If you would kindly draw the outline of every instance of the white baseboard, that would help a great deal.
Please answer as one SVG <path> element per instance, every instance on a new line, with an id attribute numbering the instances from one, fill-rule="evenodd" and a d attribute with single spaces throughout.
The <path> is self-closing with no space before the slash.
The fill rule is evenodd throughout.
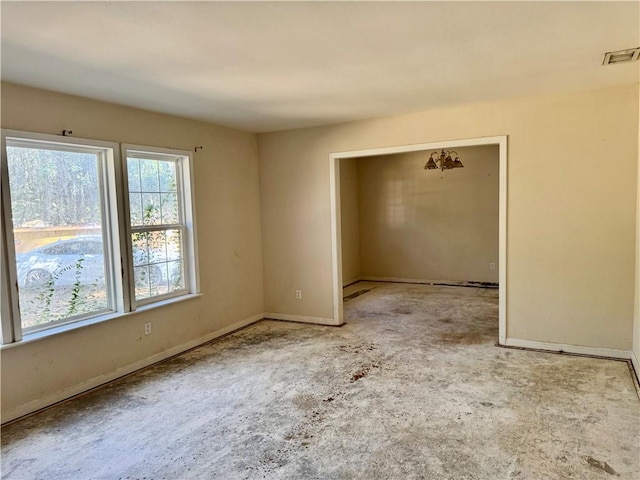
<path id="1" fill-rule="evenodd" d="M 638 384 L 640 384 L 640 362 L 638 358 L 635 353 L 632 350 L 631 355 L 631 359 L 634 370 Z"/>
<path id="2" fill-rule="evenodd" d="M 385 277 L 367 276 L 363 276 L 358 279 L 360 281 L 389 282 L 392 283 L 400 283 L 423 284 L 431 285 L 432 284 L 444 284 L 466 286 L 471 286 L 468 281 L 435 280 L 433 279 L 419 279 L 396 277 Z"/>
<path id="3" fill-rule="evenodd" d="M 362 278 L 358 276 L 359 277 L 355 277 L 347 281 L 343 281 L 343 288 L 356 283 L 362 280 Z"/>
<path id="4" fill-rule="evenodd" d="M 97 387 L 111 382 L 119 378 L 183 352 L 203 344 L 234 331 L 252 324 L 264 318 L 264 314 L 261 313 L 235 323 L 187 342 L 120 368 L 106 374 L 101 375 L 59 391 L 40 399 L 34 400 L 7 412 L 3 412 L 1 422 L 6 423 L 77 395 Z"/>
<path id="5" fill-rule="evenodd" d="M 279 313 L 264 313 L 264 319 L 278 320 L 298 322 L 311 324 L 333 326 L 337 326 L 336 322 L 333 318 L 329 318 L 308 316 L 295 315 Z"/>
<path id="6" fill-rule="evenodd" d="M 393 283 L 411 283 L 422 284 L 445 283 L 455 283 L 453 282 L 448 282 L 440 280 L 420 279 L 416 279 L 397 277 L 389 277 L 367 276 L 363 276 L 358 279 L 364 281 L 390 282 Z"/>
<path id="7" fill-rule="evenodd" d="M 511 338 L 507 338 L 503 346 L 509 346 L 557 352 L 563 352 L 597 356 L 614 358 L 628 360 L 632 358 L 632 351 L 606 348 L 586 346 L 564 344 L 526 340 Z"/>

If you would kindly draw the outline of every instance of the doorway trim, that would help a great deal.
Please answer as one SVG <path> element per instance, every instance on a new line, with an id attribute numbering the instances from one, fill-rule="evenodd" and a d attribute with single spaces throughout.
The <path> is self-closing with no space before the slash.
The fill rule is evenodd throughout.
<path id="1" fill-rule="evenodd" d="M 504 345 L 506 341 L 507 325 L 507 225 L 507 135 L 435 142 L 331 153 L 329 154 L 330 168 L 331 230 L 332 239 L 333 297 L 333 320 L 336 325 L 344 324 L 343 305 L 342 250 L 340 183 L 340 160 L 351 158 L 376 156 L 448 148 L 494 145 L 499 145 L 499 253 L 498 257 L 499 291 L 499 329 L 498 340 L 499 344 Z"/>

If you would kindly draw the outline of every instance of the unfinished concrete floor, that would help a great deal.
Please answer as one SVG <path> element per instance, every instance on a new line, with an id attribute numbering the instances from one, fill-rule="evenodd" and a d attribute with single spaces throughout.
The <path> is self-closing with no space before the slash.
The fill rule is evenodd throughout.
<path id="1" fill-rule="evenodd" d="M 337 328 L 265 321 L 143 371 L 100 390 L 5 427 L 2 433 L 2 477 L 8 479 L 396 479 L 640 479 L 640 404 L 626 363 L 621 362 L 497 348 L 497 290 L 393 284 L 363 284 L 350 289 L 376 288 L 345 303 L 346 326 Z"/>

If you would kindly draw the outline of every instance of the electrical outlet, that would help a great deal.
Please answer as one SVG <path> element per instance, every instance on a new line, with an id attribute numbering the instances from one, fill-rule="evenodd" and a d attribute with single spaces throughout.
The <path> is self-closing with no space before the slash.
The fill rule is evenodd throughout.
<path id="1" fill-rule="evenodd" d="M 302 291 L 300 290 L 296 290 L 296 297 L 297 299 L 301 299 L 302 297 Z"/>
<path id="2" fill-rule="evenodd" d="M 152 332 L 151 322 L 146 322 L 144 325 L 144 334 L 146 335 L 150 335 Z"/>
<path id="3" fill-rule="evenodd" d="M 489 269 L 491 270 L 495 270 L 496 268 L 496 263 L 493 263 L 493 262 L 489 264 Z"/>

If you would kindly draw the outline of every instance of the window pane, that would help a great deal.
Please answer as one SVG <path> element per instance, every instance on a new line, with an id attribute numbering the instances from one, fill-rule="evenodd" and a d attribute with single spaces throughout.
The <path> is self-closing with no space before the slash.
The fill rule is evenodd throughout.
<path id="1" fill-rule="evenodd" d="M 182 234 L 181 230 L 167 230 L 166 234 L 167 248 L 167 260 L 180 260 L 182 257 L 183 246 L 182 243 Z"/>
<path id="2" fill-rule="evenodd" d="M 169 278 L 169 289 L 171 292 L 185 289 L 182 261 L 176 261 L 174 262 L 168 262 Z"/>
<path id="3" fill-rule="evenodd" d="M 158 161 L 159 166 L 160 184 L 160 192 L 177 192 L 176 165 L 174 161 Z"/>
<path id="4" fill-rule="evenodd" d="M 132 233 L 132 242 L 133 258 L 134 266 L 147 265 L 149 264 L 150 260 L 148 248 L 148 233 L 144 232 L 138 233 Z"/>
<path id="5" fill-rule="evenodd" d="M 139 159 L 140 170 L 141 190 L 143 192 L 159 192 L 159 174 L 158 161 L 153 160 Z"/>
<path id="6" fill-rule="evenodd" d="M 142 193 L 131 192 L 129 201 L 130 205 L 130 221 L 132 226 L 139 226 L 143 224 Z"/>
<path id="7" fill-rule="evenodd" d="M 134 268 L 135 288 L 135 296 L 137 300 L 151 297 L 149 277 L 149 265 L 137 267 Z"/>
<path id="8" fill-rule="evenodd" d="M 16 254 L 16 264 L 20 309 L 23 329 L 38 329 L 50 323 L 81 315 L 85 316 L 110 309 L 111 301 L 107 284 L 105 249 L 103 245 L 102 204 L 99 170 L 99 159 L 97 154 L 7 145 L 7 154 Z"/>
<path id="9" fill-rule="evenodd" d="M 140 168 L 138 159 L 127 159 L 127 165 L 128 183 L 130 192 L 141 192 L 140 179 Z"/>
<path id="10" fill-rule="evenodd" d="M 178 224 L 179 220 L 178 198 L 176 193 L 170 193 L 166 194 L 164 192 L 161 196 L 161 215 L 162 223 L 166 225 Z"/>
<path id="11" fill-rule="evenodd" d="M 143 225 L 158 225 L 162 224 L 160 194 L 156 193 L 142 193 L 143 217 Z"/>
<path id="12" fill-rule="evenodd" d="M 165 233 L 164 231 L 159 231 L 157 232 L 149 232 L 149 243 L 150 259 L 150 263 L 156 263 L 166 262 L 167 258 L 166 250 Z"/>

